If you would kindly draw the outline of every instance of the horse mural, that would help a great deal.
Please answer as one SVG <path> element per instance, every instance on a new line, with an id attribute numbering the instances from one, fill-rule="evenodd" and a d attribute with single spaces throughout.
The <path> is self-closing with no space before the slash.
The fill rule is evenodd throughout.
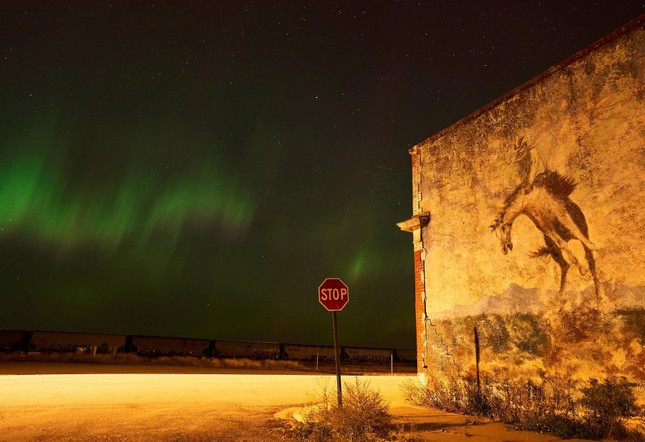
<path id="1" fill-rule="evenodd" d="M 513 249 L 512 236 L 512 224 L 521 215 L 526 215 L 544 235 L 545 246 L 532 253 L 532 257 L 549 256 L 561 267 L 559 295 L 563 295 L 565 290 L 568 270 L 573 264 L 584 277 L 590 273 L 594 283 L 596 299 L 599 299 L 601 290 L 593 252 L 596 248 L 589 238 L 587 222 L 581 208 L 569 198 L 576 185 L 571 178 L 547 169 L 538 174 L 536 169 L 538 164 L 537 153 L 520 138 L 515 146 L 521 172 L 528 173 L 525 179 L 506 199 L 502 210 L 490 227 L 498 235 L 503 253 L 506 254 Z M 578 260 L 567 243 L 572 240 L 578 240 L 582 245 L 587 263 L 586 269 Z M 527 166 L 531 169 L 527 172 Z"/>

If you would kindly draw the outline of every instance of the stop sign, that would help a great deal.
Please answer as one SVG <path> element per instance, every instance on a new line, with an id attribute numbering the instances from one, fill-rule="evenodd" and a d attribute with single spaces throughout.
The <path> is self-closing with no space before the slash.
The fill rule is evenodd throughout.
<path id="1" fill-rule="evenodd" d="M 329 311 L 340 311 L 345 307 L 349 300 L 349 293 L 348 286 L 343 281 L 338 278 L 326 278 L 319 287 L 318 292 L 319 302 Z"/>

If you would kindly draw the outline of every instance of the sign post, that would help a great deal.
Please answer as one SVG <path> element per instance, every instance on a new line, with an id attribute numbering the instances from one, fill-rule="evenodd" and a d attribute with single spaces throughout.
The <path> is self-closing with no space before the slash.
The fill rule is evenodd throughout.
<path id="1" fill-rule="evenodd" d="M 338 407 L 342 410 L 342 388 L 340 362 L 340 351 L 338 335 L 337 318 L 336 313 L 344 308 L 347 304 L 349 300 L 349 292 L 348 287 L 343 281 L 338 278 L 326 278 L 318 288 L 318 295 L 319 301 L 327 310 L 332 312 L 333 333 L 334 341 L 335 361 L 337 382 L 338 402 Z"/>

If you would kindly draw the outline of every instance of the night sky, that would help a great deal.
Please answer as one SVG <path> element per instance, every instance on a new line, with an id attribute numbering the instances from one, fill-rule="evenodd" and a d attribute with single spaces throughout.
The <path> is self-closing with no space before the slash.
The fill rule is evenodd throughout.
<path id="1" fill-rule="evenodd" d="M 331 316 L 317 301 L 317 288 L 325 277 L 341 277 L 350 287 L 350 304 L 338 315 L 341 345 L 414 348 L 414 302 L 412 237 L 394 224 L 411 216 L 411 167 L 408 149 L 645 12 L 641 1 L 315 1 L 220 1 L 204 2 L 0 1 L 0 328 L 118 333 L 322 344 L 332 343 Z"/>

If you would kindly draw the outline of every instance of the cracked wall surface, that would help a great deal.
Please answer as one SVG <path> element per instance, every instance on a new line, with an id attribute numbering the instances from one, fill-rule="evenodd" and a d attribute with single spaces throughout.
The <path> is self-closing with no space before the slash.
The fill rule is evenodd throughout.
<path id="1" fill-rule="evenodd" d="M 645 354 L 643 350 L 645 314 L 645 238 L 642 227 L 645 223 L 645 29 L 640 19 L 463 120 L 410 149 L 413 172 L 413 215 L 428 214 L 429 222 L 413 231 L 419 373 L 456 369 L 467 373 L 474 365 L 473 328 L 480 330 L 482 369 L 492 372 L 536 373 L 568 367 L 575 376 L 583 378 L 620 375 L 641 383 L 645 383 Z"/>

